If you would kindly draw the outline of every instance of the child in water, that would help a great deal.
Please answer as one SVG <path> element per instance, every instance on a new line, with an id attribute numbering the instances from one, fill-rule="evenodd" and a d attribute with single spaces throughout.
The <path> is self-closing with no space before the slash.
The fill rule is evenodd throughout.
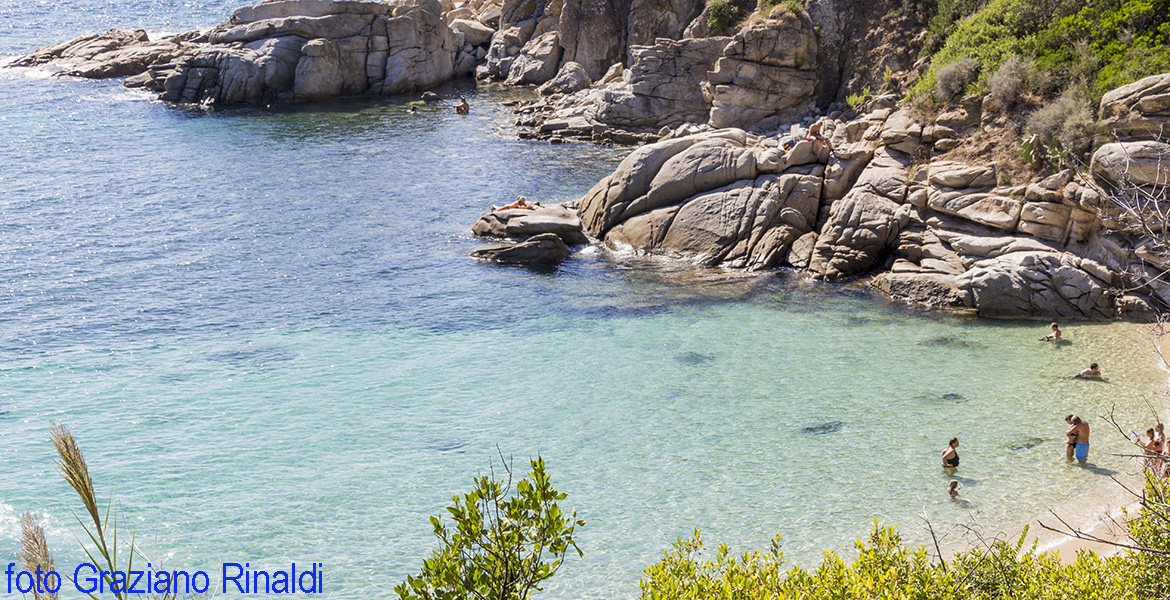
<path id="1" fill-rule="evenodd" d="M 960 483 L 956 480 L 951 480 L 948 485 L 947 492 L 951 500 L 958 499 L 960 494 L 959 491 L 961 487 Z"/>

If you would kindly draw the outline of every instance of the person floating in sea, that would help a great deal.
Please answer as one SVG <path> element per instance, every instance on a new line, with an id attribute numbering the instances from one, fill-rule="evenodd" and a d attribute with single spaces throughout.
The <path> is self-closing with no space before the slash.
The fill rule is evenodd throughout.
<path id="1" fill-rule="evenodd" d="M 957 437 L 952 437 L 949 442 L 947 447 L 941 452 L 943 468 L 958 468 L 960 459 L 957 453 L 957 448 L 959 444 Z"/>
<path id="2" fill-rule="evenodd" d="M 1062 339 L 1061 329 L 1060 331 L 1058 324 L 1054 322 L 1050 324 L 1051 332 L 1043 338 L 1042 337 L 1042 341 L 1046 341 L 1057 342 Z"/>
<path id="3" fill-rule="evenodd" d="M 1094 362 L 1087 368 L 1083 370 L 1073 377 L 1084 379 L 1101 379 L 1102 375 L 1097 363 Z"/>
<path id="4" fill-rule="evenodd" d="M 1089 424 L 1077 416 L 1070 414 L 1065 419 L 1069 426 L 1065 433 L 1068 438 L 1068 443 L 1066 453 L 1066 457 L 1070 462 L 1074 459 L 1083 465 L 1087 459 L 1089 448 Z"/>
<path id="5" fill-rule="evenodd" d="M 413 105 L 411 105 L 407 113 L 412 114 L 412 115 L 417 114 L 417 106 Z"/>
<path id="6" fill-rule="evenodd" d="M 464 96 L 460 96 L 460 103 L 455 106 L 455 113 L 462 115 L 468 115 L 470 110 L 469 104 Z"/>
<path id="7" fill-rule="evenodd" d="M 517 196 L 517 200 L 511 204 L 500 206 L 492 206 L 491 208 L 492 212 L 515 209 L 522 209 L 533 210 L 542 206 L 539 202 L 530 202 L 523 196 Z"/>
<path id="8" fill-rule="evenodd" d="M 947 492 L 950 498 L 954 500 L 958 499 L 962 487 L 960 483 L 956 480 L 951 480 L 948 485 Z"/>

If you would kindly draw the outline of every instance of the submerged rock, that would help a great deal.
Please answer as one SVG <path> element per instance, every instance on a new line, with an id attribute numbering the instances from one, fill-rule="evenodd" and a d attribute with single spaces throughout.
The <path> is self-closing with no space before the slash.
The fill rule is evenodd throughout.
<path id="1" fill-rule="evenodd" d="M 843 427 L 844 423 L 840 421 L 830 421 L 821 424 L 805 427 L 800 430 L 803 433 L 820 435 L 838 432 Z"/>
<path id="2" fill-rule="evenodd" d="M 474 258 L 491 262 L 507 264 L 557 264 L 563 261 L 568 255 L 568 248 L 558 235 L 551 233 L 546 233 L 534 236 L 525 241 L 514 244 L 497 245 L 472 251 L 470 255 Z"/>

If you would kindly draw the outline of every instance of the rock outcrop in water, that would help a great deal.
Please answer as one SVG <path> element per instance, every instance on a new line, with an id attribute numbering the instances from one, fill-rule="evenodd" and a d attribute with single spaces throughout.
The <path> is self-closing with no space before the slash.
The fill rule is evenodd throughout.
<path id="1" fill-rule="evenodd" d="M 126 85 L 154 91 L 164 101 L 210 105 L 290 103 L 366 94 L 388 95 L 428 88 L 468 73 L 475 67 L 475 47 L 465 41 L 471 29 L 447 26 L 439 0 L 396 0 L 381 2 L 358 0 L 274 0 L 237 9 L 229 21 L 209 31 L 185 33 L 160 40 L 150 40 L 144 31 L 114 30 L 38 50 L 14 62 L 16 66 L 56 65 L 67 75 L 93 78 L 126 77 Z"/>
<path id="2" fill-rule="evenodd" d="M 1160 277 L 1170 266 L 1142 249 L 1149 241 L 1124 228 L 1124 216 L 1106 199 L 1103 186 L 1118 182 L 1164 190 L 1169 178 L 1170 145 L 1140 138 L 1104 145 L 1094 154 L 1093 171 L 1079 174 L 1067 171 L 1014 183 L 1012 170 L 995 162 L 968 162 L 949 152 L 981 129 L 978 104 L 943 112 L 927 121 L 881 97 L 868 113 L 849 118 L 824 118 L 819 123 L 826 140 L 804 139 L 804 130 L 795 126 L 786 141 L 732 127 L 685 135 L 671 131 L 660 141 L 635 149 L 613 172 L 591 189 L 576 206 L 583 227 L 593 237 L 612 249 L 669 256 L 705 265 L 759 270 L 787 266 L 829 282 L 867 275 L 875 289 L 896 300 L 976 310 L 980 315 L 1147 319 L 1170 300 L 1170 288 Z M 1126 106 L 1144 107 L 1143 123 L 1159 117 L 1163 75 L 1127 87 Z M 1109 93 L 1102 102 L 1105 111 L 1122 94 Z"/>

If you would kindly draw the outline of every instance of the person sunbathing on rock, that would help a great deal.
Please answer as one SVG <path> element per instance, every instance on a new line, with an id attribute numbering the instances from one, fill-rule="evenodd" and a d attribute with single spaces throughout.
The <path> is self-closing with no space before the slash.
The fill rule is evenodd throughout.
<path id="1" fill-rule="evenodd" d="M 491 208 L 493 212 L 516 209 L 523 209 L 532 210 L 541 207 L 540 202 L 530 202 L 523 196 L 517 196 L 517 199 L 514 203 L 503 206 L 492 206 Z"/>

